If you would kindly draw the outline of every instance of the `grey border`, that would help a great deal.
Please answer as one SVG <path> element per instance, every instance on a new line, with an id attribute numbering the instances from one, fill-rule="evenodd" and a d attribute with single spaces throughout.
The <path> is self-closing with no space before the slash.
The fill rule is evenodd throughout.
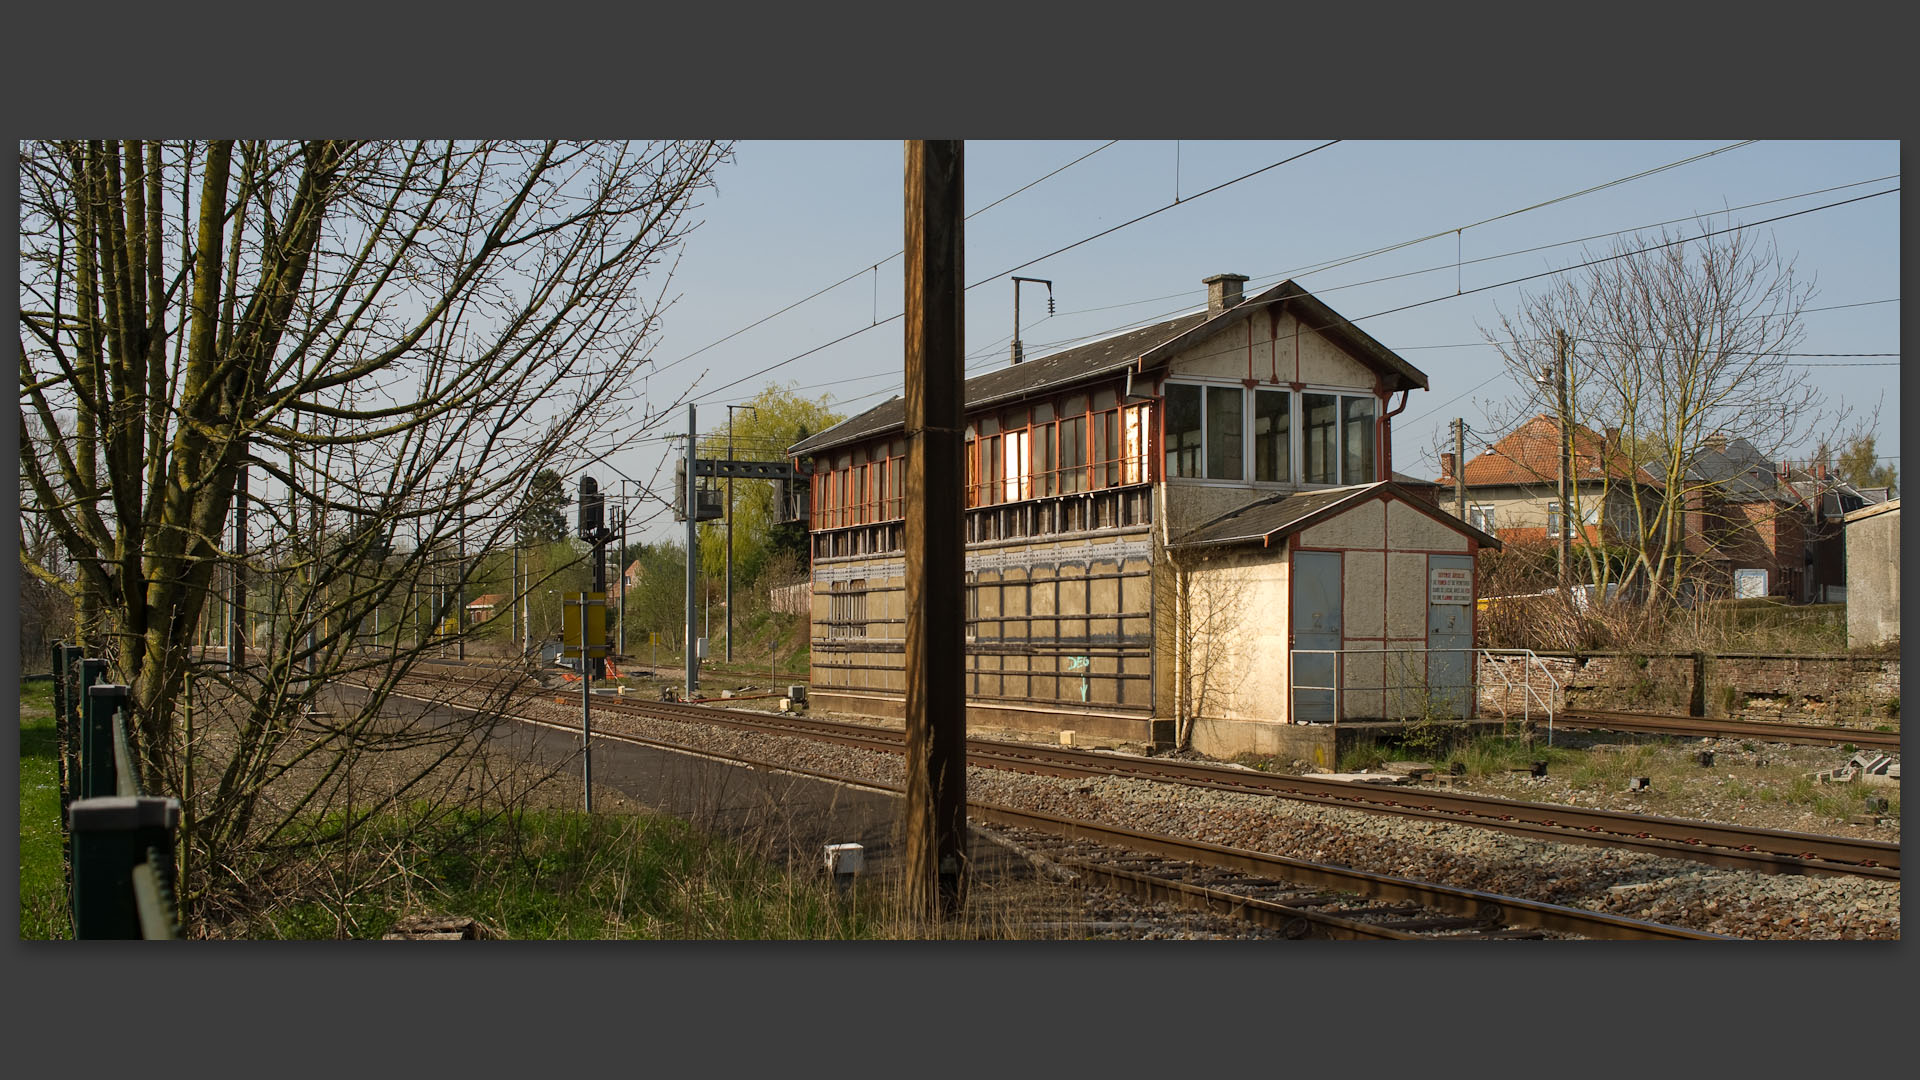
<path id="1" fill-rule="evenodd" d="M 1911 69 L 1900 33 L 1862 9 L 1545 9 L 1532 5 L 1318 11 L 1184 8 L 972 9 L 714 9 L 713 17 L 569 10 L 478 5 L 418 15 L 392 6 L 109 10 L 47 7 L 11 14 L 10 124 L 34 133 L 299 134 L 338 120 L 369 134 L 598 132 L 759 137 L 1041 136 L 1244 137 L 1278 131 L 1381 137 L 1560 135 L 1655 138 L 1750 127 L 1775 135 L 1887 136 Z M 590 1062 L 649 1070 L 708 1061 L 729 1072 L 757 1066 L 999 1070 L 1013 1046 L 1087 1063 L 1278 1069 L 1303 1061 L 1355 1068 L 1672 1072 L 1709 1063 L 1717 1074 L 1879 1064 L 1894 1055 L 1871 1048 L 1855 1059 L 1850 1036 L 1897 1034 L 1901 946 L 1803 945 L 1685 954 L 1615 946 L 1418 954 L 1303 945 L 1270 955 L 1243 947 L 665 945 L 623 948 L 525 943 L 423 960 L 376 946 L 200 945 L 182 962 L 152 965 L 109 946 L 15 945 L 5 985 L 29 1063 L 223 1063 L 275 1071 L 336 1062 L 506 1073 L 570 1063 L 583 1040 Z M 93 93 L 76 73 L 146 61 L 159 71 L 130 96 Z M 90 1019 L 108 1002 L 150 1009 L 154 1029 L 102 1031 Z M 1787 1023 L 1821 1019 L 1841 1029 L 1799 1039 Z M 258 37 L 289 30 L 300 46 L 261 48 Z"/>

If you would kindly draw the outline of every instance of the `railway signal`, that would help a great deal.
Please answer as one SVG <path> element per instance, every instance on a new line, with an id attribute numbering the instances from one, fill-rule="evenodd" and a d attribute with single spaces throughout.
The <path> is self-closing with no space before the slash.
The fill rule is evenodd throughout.
<path id="1" fill-rule="evenodd" d="M 606 600 L 604 590 L 585 593 L 566 593 L 563 609 L 563 657 L 578 657 L 582 686 L 583 805 L 586 812 L 591 813 L 591 685 L 595 672 L 607 655 Z"/>

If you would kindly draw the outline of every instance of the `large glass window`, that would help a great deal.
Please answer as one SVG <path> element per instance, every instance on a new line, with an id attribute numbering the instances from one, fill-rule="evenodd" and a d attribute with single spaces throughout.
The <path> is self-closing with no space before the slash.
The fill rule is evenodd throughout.
<path id="1" fill-rule="evenodd" d="M 1122 484 L 1145 483 L 1146 475 L 1148 437 L 1147 426 L 1149 414 L 1145 406 L 1124 409 L 1123 441 Z"/>
<path id="2" fill-rule="evenodd" d="M 1063 409 L 1062 418 L 1058 424 L 1059 436 L 1059 456 L 1061 476 L 1061 490 L 1064 494 L 1087 490 L 1087 418 L 1084 412 L 1072 415 Z M 1084 409 L 1084 396 L 1080 400 Z"/>
<path id="3" fill-rule="evenodd" d="M 1165 448 L 1166 463 L 1165 475 L 1169 477 L 1202 477 L 1201 465 L 1202 425 L 1201 387 L 1192 385 L 1170 384 L 1166 387 Z"/>
<path id="4" fill-rule="evenodd" d="M 1374 481 L 1374 418 L 1375 400 L 1370 397 L 1343 397 L 1343 440 L 1344 444 L 1343 465 L 1344 482 L 1348 484 L 1370 483 Z"/>
<path id="5" fill-rule="evenodd" d="M 1047 496 L 1057 494 L 1059 490 L 1059 479 L 1057 474 L 1056 435 L 1054 423 L 1043 423 L 1035 428 L 1033 449 L 1039 494 Z"/>
<path id="6" fill-rule="evenodd" d="M 1002 488 L 1004 463 L 1000 436 L 981 438 L 981 473 L 985 487 L 981 500 L 983 505 L 993 505 L 1003 501 Z"/>
<path id="7" fill-rule="evenodd" d="M 1029 431 L 1023 430 L 1009 432 L 1005 437 L 1005 461 L 1006 497 L 1009 502 L 1029 499 L 1032 494 L 1030 475 Z"/>
<path id="8" fill-rule="evenodd" d="M 1238 480 L 1244 477 L 1243 418 L 1243 390 L 1237 387 L 1215 387 L 1208 387 L 1206 396 L 1207 476 L 1211 479 Z"/>
<path id="9" fill-rule="evenodd" d="M 1255 481 L 1286 482 L 1292 480 L 1290 448 L 1291 431 L 1290 418 L 1290 392 L 1261 390 L 1255 392 L 1254 434 L 1255 438 Z"/>
<path id="10" fill-rule="evenodd" d="M 1105 410 L 1094 415 L 1092 429 L 1094 441 L 1093 455 L 1095 482 L 1097 487 L 1111 487 L 1119 483 L 1118 410 Z"/>
<path id="11" fill-rule="evenodd" d="M 1330 394 L 1302 393 L 1303 429 L 1303 482 L 1314 484 L 1338 484 L 1337 428 L 1338 424 L 1337 396 Z"/>

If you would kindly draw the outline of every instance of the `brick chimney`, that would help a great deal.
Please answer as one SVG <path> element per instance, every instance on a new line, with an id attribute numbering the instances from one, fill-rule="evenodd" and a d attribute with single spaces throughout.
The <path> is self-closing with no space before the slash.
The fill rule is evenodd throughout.
<path id="1" fill-rule="evenodd" d="M 1244 275 L 1229 273 L 1223 273 L 1204 278 L 1203 283 L 1208 287 L 1208 314 L 1216 314 L 1240 303 L 1243 298 L 1242 285 L 1250 279 Z"/>
<path id="2" fill-rule="evenodd" d="M 1452 481 L 1454 476 L 1455 456 L 1452 452 L 1442 452 L 1440 458 L 1442 473 L 1440 481 L 1444 483 Z"/>

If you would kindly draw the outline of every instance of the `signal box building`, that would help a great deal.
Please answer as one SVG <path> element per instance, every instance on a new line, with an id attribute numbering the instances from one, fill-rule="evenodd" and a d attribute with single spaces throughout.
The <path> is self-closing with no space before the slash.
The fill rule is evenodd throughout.
<path id="1" fill-rule="evenodd" d="M 1428 377 L 1291 281 L 1246 297 L 1240 274 L 1209 277 L 1206 309 L 974 377 L 965 384 L 966 681 L 969 726 L 1049 731 L 1195 748 L 1207 753 L 1282 752 L 1305 725 L 1404 718 L 1440 709 L 1471 716 L 1474 554 L 1495 538 L 1440 511 L 1425 494 L 1393 481 L 1391 419 Z M 790 448 L 812 479 L 811 699 L 826 710 L 899 719 L 905 704 L 904 402 L 897 397 Z"/>

